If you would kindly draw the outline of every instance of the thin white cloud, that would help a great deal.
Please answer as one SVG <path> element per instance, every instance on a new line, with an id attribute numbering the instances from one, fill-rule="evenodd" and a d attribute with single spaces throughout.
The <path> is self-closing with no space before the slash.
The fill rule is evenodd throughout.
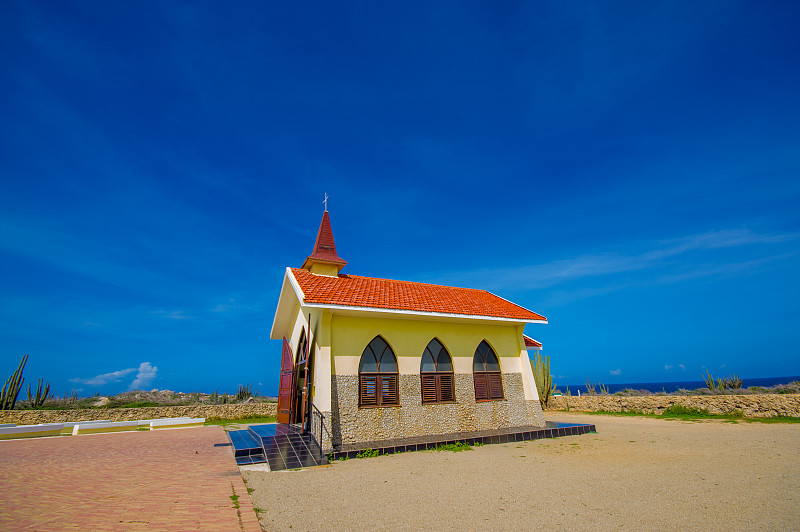
<path id="1" fill-rule="evenodd" d="M 619 369 L 609 371 L 610 375 L 615 376 L 617 376 L 621 374 L 621 368 L 617 368 Z"/>
<path id="2" fill-rule="evenodd" d="M 578 290 L 559 290 L 552 293 L 550 297 L 541 302 L 542 307 L 550 307 L 563 305 L 569 302 L 606 294 L 623 289 L 640 288 L 647 286 L 670 284 L 688 280 L 714 276 L 728 276 L 745 274 L 766 266 L 774 262 L 797 256 L 800 252 L 794 252 L 741 262 L 728 263 L 721 265 L 702 265 L 696 268 L 678 274 L 668 275 L 660 275 L 634 282 L 624 283 L 609 282 L 598 288 L 594 288 Z"/>
<path id="3" fill-rule="evenodd" d="M 514 288 L 521 289 L 540 289 L 568 281 L 586 278 L 610 275 L 653 268 L 668 264 L 668 259 L 693 251 L 727 248 L 756 244 L 773 244 L 785 242 L 800 238 L 800 233 L 792 233 L 772 235 L 756 233 L 747 229 L 714 231 L 673 239 L 653 242 L 645 246 L 651 248 L 636 254 L 628 255 L 616 253 L 585 255 L 574 258 L 557 260 L 543 264 L 513 268 L 487 269 L 456 273 L 433 280 L 447 284 L 453 283 L 465 286 L 487 286 L 487 279 L 492 289 Z M 789 255 L 781 255 L 776 258 L 781 258 Z"/>
<path id="4" fill-rule="evenodd" d="M 119 382 L 122 378 L 135 371 L 136 371 L 136 368 L 129 368 L 99 375 L 87 379 L 75 378 L 69 379 L 70 382 L 74 382 L 92 386 L 101 386 L 113 382 Z"/>
<path id="5" fill-rule="evenodd" d="M 144 362 L 140 364 L 136 377 L 129 387 L 129 390 L 143 389 L 148 386 L 157 375 L 158 368 L 156 366 L 152 366 L 149 362 Z"/>
<path id="6" fill-rule="evenodd" d="M 664 369 L 668 371 L 674 367 L 673 365 L 666 365 L 665 364 Z"/>
<path id="7" fill-rule="evenodd" d="M 188 319 L 189 317 L 184 314 L 182 310 L 169 311 L 163 310 L 156 310 L 151 313 L 159 315 L 167 319 L 171 319 L 180 320 Z"/>
<path id="8" fill-rule="evenodd" d="M 230 297 L 225 301 L 217 304 L 209 309 L 212 313 L 223 313 L 244 312 L 248 312 L 260 310 L 262 306 L 261 302 L 248 299 L 247 297 Z"/>
<path id="9" fill-rule="evenodd" d="M 683 371 L 687 370 L 686 369 L 686 366 L 683 364 L 679 364 L 678 367 Z"/>

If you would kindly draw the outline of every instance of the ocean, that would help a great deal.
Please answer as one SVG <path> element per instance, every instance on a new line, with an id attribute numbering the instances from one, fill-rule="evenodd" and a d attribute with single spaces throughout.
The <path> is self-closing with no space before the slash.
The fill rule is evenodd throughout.
<path id="1" fill-rule="evenodd" d="M 626 383 L 616 384 L 604 383 L 611 394 L 626 389 L 643 390 L 647 390 L 653 393 L 665 391 L 669 393 L 681 389 L 694 390 L 700 388 L 707 388 L 706 383 L 700 379 L 695 381 L 661 382 L 637 383 Z M 791 382 L 800 380 L 800 376 L 789 376 L 787 377 L 749 378 L 743 378 L 743 387 L 759 386 L 768 387 L 780 384 L 787 384 Z M 585 383 L 564 385 L 556 382 L 558 388 L 562 393 L 566 393 L 567 385 L 573 395 L 578 395 L 578 389 L 583 395 L 587 391 Z M 592 382 L 596 386 L 599 393 L 599 382 Z"/>

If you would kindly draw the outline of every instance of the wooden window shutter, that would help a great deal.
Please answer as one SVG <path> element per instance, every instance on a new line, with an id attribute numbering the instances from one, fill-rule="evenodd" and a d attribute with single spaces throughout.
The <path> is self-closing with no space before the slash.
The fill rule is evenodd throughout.
<path id="1" fill-rule="evenodd" d="M 360 406 L 377 406 L 377 401 L 378 397 L 377 390 L 377 377 L 373 375 L 362 375 L 360 378 Z"/>
<path id="2" fill-rule="evenodd" d="M 437 394 L 436 375 L 426 374 L 428 375 L 422 375 L 422 403 L 430 403 L 437 402 Z"/>
<path id="3" fill-rule="evenodd" d="M 488 389 L 487 384 L 486 375 L 482 373 L 474 373 L 474 380 L 475 394 L 476 400 L 485 400 L 489 399 Z"/>
<path id="4" fill-rule="evenodd" d="M 446 402 L 453 401 L 455 400 L 454 387 L 454 374 L 442 374 L 437 376 L 439 380 L 439 401 Z"/>
<path id="5" fill-rule="evenodd" d="M 398 375 L 381 375 L 381 392 L 380 405 L 399 404 L 397 380 L 398 382 Z"/>
<path id="6" fill-rule="evenodd" d="M 503 397 L 502 380 L 500 372 L 492 372 L 487 375 L 489 384 L 489 398 L 494 399 L 502 399 Z"/>

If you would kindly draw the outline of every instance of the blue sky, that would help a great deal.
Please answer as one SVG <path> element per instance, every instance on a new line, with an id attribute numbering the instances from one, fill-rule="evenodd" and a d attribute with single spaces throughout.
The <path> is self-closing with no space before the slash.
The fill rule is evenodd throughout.
<path id="1" fill-rule="evenodd" d="M 28 352 L 27 381 L 43 376 L 57 392 L 112 393 L 138 387 L 193 391 L 230 391 L 252 381 L 262 393 L 276 394 L 280 343 L 267 340 L 285 266 L 299 266 L 312 249 L 326 191 L 338 252 L 349 262 L 345 273 L 484 288 L 549 317 L 550 325 L 529 325 L 525 332 L 542 341 L 559 383 L 697 380 L 702 372 L 760 377 L 800 374 L 797 338 L 800 302 L 800 5 L 792 2 L 370 2 L 343 6 L 326 2 L 44 2 L 6 0 L 0 7 L 0 369 L 9 375 Z"/>

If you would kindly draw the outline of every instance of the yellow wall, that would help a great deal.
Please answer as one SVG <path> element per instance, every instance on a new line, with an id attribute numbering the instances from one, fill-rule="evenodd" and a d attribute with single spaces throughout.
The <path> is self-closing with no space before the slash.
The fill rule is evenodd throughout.
<path id="1" fill-rule="evenodd" d="M 327 263 L 313 262 L 310 267 L 309 270 L 311 273 L 333 277 L 338 277 L 338 273 L 340 268 L 336 265 Z"/>
<path id="2" fill-rule="evenodd" d="M 331 321 L 331 348 L 338 374 L 348 374 L 357 373 L 357 364 L 364 349 L 375 336 L 381 335 L 392 348 L 398 359 L 401 373 L 418 373 L 421 357 L 430 340 L 435 337 L 439 339 L 453 358 L 456 372 L 471 372 L 474 353 L 481 341 L 486 339 L 500 359 L 501 370 L 520 372 L 519 359 L 521 352 L 519 338 L 521 334 L 516 325 L 467 323 L 390 318 L 360 317 L 334 314 Z M 351 370 L 355 363 L 355 373 Z"/>
<path id="3" fill-rule="evenodd" d="M 502 373 L 522 373 L 526 400 L 538 399 L 528 357 L 522 337 L 524 324 L 478 323 L 408 319 L 401 317 L 369 317 L 335 314 L 323 309 L 303 309 L 296 304 L 287 337 L 295 355 L 301 331 L 311 325 L 311 355 L 314 360 L 313 380 L 311 387 L 312 401 L 321 411 L 329 411 L 331 406 L 331 375 L 357 375 L 359 362 L 364 349 L 375 336 L 380 335 L 389 343 L 398 359 L 399 374 L 419 374 L 422 353 L 432 338 L 437 337 L 447 349 L 453 359 L 455 373 L 467 374 L 472 372 L 474 352 L 482 340 L 486 340 L 499 357 Z"/>

